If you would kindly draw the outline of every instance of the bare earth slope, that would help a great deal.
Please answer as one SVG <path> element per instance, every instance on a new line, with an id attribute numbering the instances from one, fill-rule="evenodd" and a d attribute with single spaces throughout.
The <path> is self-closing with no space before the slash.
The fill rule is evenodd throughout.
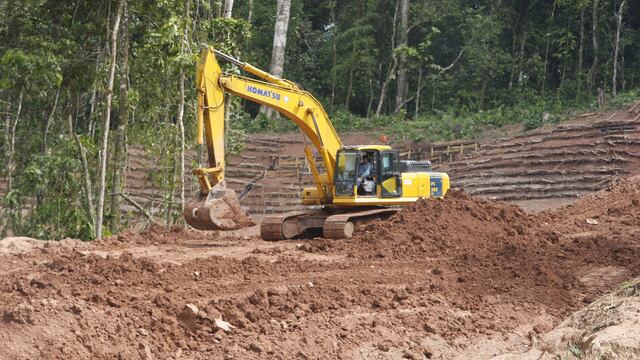
<path id="1" fill-rule="evenodd" d="M 530 216 L 515 206 L 472 198 L 460 191 L 441 201 L 423 201 L 409 207 L 387 221 L 365 224 L 357 237 L 340 242 L 321 239 L 268 243 L 257 239 L 255 228 L 232 234 L 154 228 L 142 234 L 128 234 L 89 244 L 71 240 L 39 246 L 13 239 L 0 258 L 0 359 L 48 358 L 139 359 L 281 358 L 368 359 L 407 358 L 459 359 L 520 358 L 567 352 L 564 342 L 542 338 L 572 312 L 592 302 L 616 284 L 639 274 L 640 179 L 633 178 L 617 182 L 610 190 L 583 199 L 570 207 Z"/>
<path id="2" fill-rule="evenodd" d="M 471 152 L 455 161 L 444 165 L 439 169 L 448 171 L 455 186 L 461 187 L 470 194 L 496 200 L 515 202 L 529 210 L 537 210 L 571 203 L 581 196 L 605 189 L 611 181 L 626 176 L 638 174 L 640 162 L 640 102 L 636 102 L 624 108 L 595 113 L 587 113 L 554 126 L 547 126 L 521 134 L 500 139 L 486 139 L 480 146 L 478 151 Z"/>

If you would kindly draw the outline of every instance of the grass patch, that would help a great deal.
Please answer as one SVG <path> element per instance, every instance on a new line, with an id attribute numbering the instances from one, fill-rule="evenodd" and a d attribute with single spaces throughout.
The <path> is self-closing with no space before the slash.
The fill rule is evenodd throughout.
<path id="1" fill-rule="evenodd" d="M 446 141 L 464 139 L 476 139 L 485 131 L 513 124 L 523 124 L 524 130 L 531 130 L 549 124 L 556 124 L 580 114 L 591 111 L 605 111 L 623 106 L 639 99 L 640 91 L 634 90 L 621 93 L 616 98 L 610 99 L 606 108 L 599 108 L 595 98 L 581 101 L 562 102 L 552 99 L 530 96 L 516 104 L 509 106 L 502 105 L 483 111 L 473 111 L 463 108 L 450 108 L 444 111 L 434 111 L 433 113 L 410 117 L 404 111 L 394 115 L 375 116 L 369 118 L 359 116 L 342 109 L 334 109 L 329 115 L 334 126 L 339 133 L 362 131 L 376 131 L 390 136 L 397 141 Z M 271 120 L 261 115 L 253 119 L 244 114 L 242 127 L 249 133 L 264 132 L 284 132 L 298 130 L 293 123 L 285 119 Z"/>
<path id="2" fill-rule="evenodd" d="M 450 109 L 444 112 L 438 112 L 423 115 L 413 118 L 409 118 L 404 114 L 366 118 L 361 118 L 345 111 L 337 111 L 332 114 L 332 121 L 339 132 L 360 131 L 379 131 L 392 136 L 401 141 L 409 140 L 414 141 L 428 140 L 433 141 L 447 141 L 461 139 L 474 139 L 479 137 L 484 131 L 508 125 L 522 123 L 525 131 L 530 130 L 549 124 L 556 124 L 580 114 L 591 111 L 605 111 L 621 107 L 639 99 L 640 93 L 637 89 L 620 94 L 614 99 L 610 100 L 607 106 L 599 109 L 596 100 L 578 102 L 562 103 L 552 100 L 539 98 L 511 106 L 499 106 L 489 110 L 472 112 L 461 109 Z"/>

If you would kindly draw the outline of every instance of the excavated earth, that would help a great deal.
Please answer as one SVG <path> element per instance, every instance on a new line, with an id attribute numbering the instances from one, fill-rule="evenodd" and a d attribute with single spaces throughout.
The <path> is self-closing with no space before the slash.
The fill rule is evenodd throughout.
<path id="1" fill-rule="evenodd" d="M 619 337 L 638 335 L 640 304 L 635 291 L 626 295 L 623 316 L 594 315 L 581 309 L 613 309 L 600 298 L 640 274 L 640 177 L 615 181 L 608 190 L 583 198 L 572 205 L 531 215 L 514 205 L 476 199 L 456 190 L 443 200 L 419 201 L 386 220 L 360 225 L 357 236 L 348 240 L 311 239 L 270 243 L 259 240 L 256 227 L 230 233 L 154 228 L 142 233 L 131 233 L 91 243 L 75 241 L 45 242 L 22 238 L 0 240 L 0 359 L 215 359 L 219 358 L 330 359 L 528 359 L 548 359 L 580 353 L 588 358 L 597 332 L 609 326 L 626 326 Z M 617 358 L 639 358 L 640 349 L 632 339 L 629 346 L 610 346 Z M 605 319 L 605 325 L 592 328 L 588 319 Z"/>

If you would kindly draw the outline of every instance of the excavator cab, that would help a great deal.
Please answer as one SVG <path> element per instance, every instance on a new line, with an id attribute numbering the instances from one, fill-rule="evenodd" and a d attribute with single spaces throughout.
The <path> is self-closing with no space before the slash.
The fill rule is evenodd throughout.
<path id="1" fill-rule="evenodd" d="M 334 180 L 336 197 L 376 197 L 389 198 L 402 196 L 401 165 L 398 152 L 393 150 L 387 146 L 359 146 L 343 148 L 337 152 L 337 163 Z"/>
<path id="2" fill-rule="evenodd" d="M 380 206 L 401 205 L 414 202 L 421 198 L 439 198 L 444 197 L 450 186 L 448 174 L 432 171 L 430 162 L 426 160 L 419 161 L 413 160 L 400 160 L 399 152 L 386 145 L 360 145 L 358 146 L 346 146 L 337 151 L 336 162 L 336 169 L 334 175 L 334 191 L 332 201 L 333 205 L 342 207 L 369 206 Z M 371 171 L 370 176 L 359 180 L 358 170 L 364 156 L 371 157 Z"/>

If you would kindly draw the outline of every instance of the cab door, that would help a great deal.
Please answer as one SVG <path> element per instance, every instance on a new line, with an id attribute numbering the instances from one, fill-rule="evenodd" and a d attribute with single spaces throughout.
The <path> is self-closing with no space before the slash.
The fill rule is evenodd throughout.
<path id="1" fill-rule="evenodd" d="M 356 181 L 357 165 L 357 152 L 352 150 L 339 150 L 337 154 L 336 168 L 334 174 L 335 196 L 340 197 L 353 197 L 355 194 Z"/>
<path id="2" fill-rule="evenodd" d="M 380 197 L 387 198 L 402 197 L 402 188 L 401 175 L 399 167 L 399 157 L 397 152 L 393 151 L 382 151 L 380 154 L 380 159 L 378 169 L 378 177 L 380 180 L 378 183 Z"/>

